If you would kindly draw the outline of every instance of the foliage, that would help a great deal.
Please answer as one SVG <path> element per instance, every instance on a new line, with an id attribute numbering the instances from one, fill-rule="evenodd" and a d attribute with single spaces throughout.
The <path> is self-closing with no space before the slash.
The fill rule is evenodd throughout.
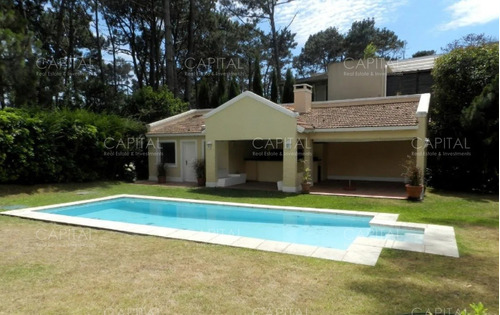
<path id="1" fill-rule="evenodd" d="M 135 182 L 137 178 L 136 170 L 135 165 L 133 162 L 131 162 L 124 165 L 124 180 L 128 182 Z"/>
<path id="2" fill-rule="evenodd" d="M 375 45 L 373 43 L 369 43 L 366 47 L 363 52 L 363 58 L 366 59 L 370 58 L 374 58 L 376 57 L 376 53 L 377 49 Z"/>
<path id="3" fill-rule="evenodd" d="M 100 179 L 113 179 L 122 176 L 124 163 L 128 163 L 137 159 L 131 155 L 130 151 L 142 151 L 142 147 L 127 147 L 121 140 L 126 142 L 128 137 L 138 138 L 144 131 L 144 127 L 139 123 L 113 115 L 96 114 L 83 110 L 70 111 L 64 110 L 54 112 L 14 109 L 0 110 L 0 182 L 17 183 L 34 183 L 80 181 L 86 181 Z"/>
<path id="4" fill-rule="evenodd" d="M 473 303 L 469 305 L 472 308 L 473 312 L 474 313 L 470 313 L 465 310 L 460 313 L 460 315 L 485 315 L 489 314 L 486 312 L 488 311 L 481 302 L 477 303 Z"/>
<path id="5" fill-rule="evenodd" d="M 233 77 L 230 82 L 228 94 L 228 100 L 229 100 L 237 96 L 241 93 L 238 85 L 234 77 Z"/>
<path id="6" fill-rule="evenodd" d="M 430 143 L 434 145 L 428 147 L 429 154 L 428 167 L 432 169 L 433 177 L 431 184 L 440 188 L 491 191 L 498 191 L 498 81 L 495 81 L 498 76 L 498 43 L 456 48 L 449 53 L 438 58 L 432 74 L 434 79 L 432 104 L 430 108 L 431 120 L 429 125 L 430 137 Z M 448 146 L 438 146 L 437 144 L 448 138 Z"/>
<path id="7" fill-rule="evenodd" d="M 200 108 L 210 108 L 210 91 L 206 78 L 202 78 L 199 86 L 199 90 L 197 100 L 197 107 Z"/>
<path id="8" fill-rule="evenodd" d="M 426 56 L 431 56 L 436 54 L 436 51 L 434 50 L 420 50 L 422 51 L 418 51 L 412 55 L 412 58 L 414 58 Z"/>
<path id="9" fill-rule="evenodd" d="M 344 47 L 344 36 L 334 27 L 330 27 L 326 29 L 310 36 L 303 47 L 299 56 L 294 58 L 294 67 L 298 69 L 300 75 L 304 76 L 308 74 L 322 72 L 327 72 L 329 64 L 336 61 L 340 61 L 343 57 Z"/>
<path id="10" fill-rule="evenodd" d="M 204 179 L 206 175 L 205 174 L 205 160 L 203 159 L 199 159 L 194 162 L 193 167 L 196 173 L 197 178 L 202 179 Z"/>
<path id="11" fill-rule="evenodd" d="M 477 34 L 471 33 L 451 42 L 441 49 L 444 53 L 448 53 L 454 50 L 459 48 L 474 47 L 478 47 L 487 44 L 495 42 L 495 40 L 491 37 L 487 36 L 483 33 L 484 34 Z"/>
<path id="12" fill-rule="evenodd" d="M 166 176 L 166 165 L 161 163 L 157 165 L 157 176 L 161 176 L 162 177 Z"/>
<path id="13" fill-rule="evenodd" d="M 416 162 L 415 159 L 408 155 L 407 159 L 403 165 L 403 166 L 405 170 L 402 176 L 404 176 L 410 186 L 419 186 L 423 184 L 423 174 L 420 168 L 416 166 Z"/>
<path id="14" fill-rule="evenodd" d="M 271 87 L 270 100 L 273 102 L 277 103 L 278 101 L 278 83 L 277 79 L 276 72 L 274 69 L 271 76 Z"/>
<path id="15" fill-rule="evenodd" d="M 155 91 L 152 87 L 148 86 L 136 91 L 132 96 L 125 110 L 125 115 L 136 119 L 145 123 L 149 123 L 175 115 L 187 110 L 188 107 L 186 103 L 179 99 L 174 97 L 173 93 L 165 86 L 162 87 Z"/>
<path id="16" fill-rule="evenodd" d="M 255 62 L 254 73 L 252 83 L 252 91 L 256 94 L 262 96 L 263 94 L 263 90 L 261 72 L 260 63 L 259 58 L 256 58 Z"/>
<path id="17" fill-rule="evenodd" d="M 293 103 L 294 101 L 294 97 L 293 86 L 295 82 L 294 78 L 290 69 L 288 69 L 286 73 L 284 86 L 283 88 L 282 103 Z"/>
<path id="18" fill-rule="evenodd" d="M 329 63 L 345 60 L 347 58 L 358 59 L 366 57 L 378 57 L 388 59 L 394 59 L 404 47 L 404 41 L 400 40 L 394 32 L 382 27 L 382 29 L 375 27 L 375 19 L 363 19 L 365 20 L 353 22 L 347 33 L 343 34 L 339 33 L 337 28 L 331 27 L 310 36 L 306 42 L 299 56 L 295 58 L 293 65 L 297 69 L 300 76 L 305 76 L 320 72 L 327 72 Z M 370 49 L 365 53 L 365 51 L 368 47 Z"/>

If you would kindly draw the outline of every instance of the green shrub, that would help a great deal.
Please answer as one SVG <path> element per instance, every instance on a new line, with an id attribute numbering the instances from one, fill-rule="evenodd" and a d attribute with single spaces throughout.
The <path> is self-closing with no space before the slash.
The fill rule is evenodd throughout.
<path id="1" fill-rule="evenodd" d="M 0 110 L 0 183 L 37 183 L 50 182 L 87 181 L 101 179 L 114 179 L 123 176 L 123 164 L 147 158 L 140 154 L 128 154 L 132 151 L 143 151 L 142 147 L 130 147 L 117 145 L 120 140 L 125 141 L 129 137 L 140 137 L 144 132 L 144 126 L 140 123 L 113 115 L 98 114 L 82 110 L 41 111 L 16 109 Z"/>

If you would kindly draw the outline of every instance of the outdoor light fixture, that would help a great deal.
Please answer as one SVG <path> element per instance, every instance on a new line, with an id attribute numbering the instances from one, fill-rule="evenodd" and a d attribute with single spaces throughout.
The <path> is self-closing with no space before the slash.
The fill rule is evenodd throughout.
<path id="1" fill-rule="evenodd" d="M 292 139 L 289 138 L 285 140 L 285 149 L 291 149 L 292 145 Z"/>
<path id="2" fill-rule="evenodd" d="M 207 148 L 207 149 L 211 149 L 212 147 L 212 141 L 208 141 L 206 142 Z"/>

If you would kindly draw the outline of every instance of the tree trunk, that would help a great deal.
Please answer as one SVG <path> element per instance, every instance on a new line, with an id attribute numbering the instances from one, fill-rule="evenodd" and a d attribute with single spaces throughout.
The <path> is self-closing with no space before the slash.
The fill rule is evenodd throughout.
<path id="1" fill-rule="evenodd" d="M 172 26 L 170 16 L 170 0 L 163 0 L 164 17 L 165 31 L 165 43 L 166 63 L 167 85 L 170 90 L 175 93 L 175 83 L 174 72 L 175 68 L 174 59 L 174 52 L 172 38 Z"/>
<path id="2" fill-rule="evenodd" d="M 271 9 L 270 20 L 272 36 L 273 54 L 273 58 L 275 66 L 277 78 L 277 81 L 280 82 L 281 80 L 281 71 L 279 59 L 280 59 L 278 41 L 276 28 L 274 16 L 275 6 L 273 5 Z"/>
<path id="3" fill-rule="evenodd" d="M 113 31 L 109 22 L 108 18 L 106 14 L 104 14 L 104 16 L 105 22 L 107 27 L 111 45 L 112 47 L 112 55 L 113 63 L 112 61 L 113 72 L 113 76 L 114 92 L 117 93 L 118 91 L 117 73 L 116 54 L 116 47 L 115 38 L 113 34 Z"/>
<path id="4" fill-rule="evenodd" d="M 188 60 L 192 57 L 194 42 L 193 43 L 195 18 L 194 15 L 194 0 L 189 0 L 189 20 L 188 29 L 187 60 Z M 193 103 L 189 100 L 191 100 L 191 95 L 192 79 L 196 79 L 186 74 L 185 83 L 185 89 L 184 100 L 190 104 L 190 108 L 193 108 Z"/>
<path id="5" fill-rule="evenodd" d="M 101 44 L 100 40 L 99 25 L 99 13 L 98 15 L 99 9 L 99 0 L 95 0 L 95 24 L 97 44 L 97 48 L 99 67 L 101 83 L 104 85 L 105 84 L 104 79 L 104 75 L 102 57 Z"/>

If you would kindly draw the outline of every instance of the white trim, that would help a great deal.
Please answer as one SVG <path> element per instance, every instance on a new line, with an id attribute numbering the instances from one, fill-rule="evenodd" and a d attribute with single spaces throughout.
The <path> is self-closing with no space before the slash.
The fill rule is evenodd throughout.
<path id="1" fill-rule="evenodd" d="M 428 113 L 430 101 L 430 93 L 426 93 L 421 95 L 419 103 L 417 109 L 416 116 L 419 117 L 426 117 Z"/>
<path id="2" fill-rule="evenodd" d="M 297 125 L 297 132 L 302 133 L 305 131 L 305 128 L 301 126 Z"/>
<path id="3" fill-rule="evenodd" d="M 205 136 L 204 133 L 184 133 L 180 134 L 164 133 L 149 133 L 145 135 L 147 138 L 160 137 L 203 137 Z"/>
<path id="4" fill-rule="evenodd" d="M 343 176 L 333 175 L 329 175 L 328 174 L 327 179 L 332 180 L 348 180 L 367 181 L 371 181 L 392 182 L 400 182 L 404 183 L 404 178 L 400 177 L 384 177 L 364 176 Z"/>
<path id="5" fill-rule="evenodd" d="M 293 187 L 287 186 L 283 186 L 282 189 L 283 192 L 290 193 L 297 193 L 301 191 L 301 190 L 300 186 Z"/>
<path id="6" fill-rule="evenodd" d="M 166 177 L 166 181 L 173 182 L 183 182 L 182 178 L 181 177 L 167 176 Z"/>
<path id="7" fill-rule="evenodd" d="M 192 109 L 187 111 L 170 117 L 157 121 L 151 123 L 146 125 L 148 132 L 153 127 L 160 125 L 164 123 L 170 122 L 175 120 L 189 115 L 193 113 L 200 112 L 204 112 L 212 110 L 210 109 Z"/>
<path id="8" fill-rule="evenodd" d="M 230 100 L 218 107 L 212 110 L 208 113 L 204 115 L 204 118 L 208 118 L 230 106 L 244 98 L 248 97 L 258 102 L 268 106 L 282 113 L 295 118 L 299 115 L 298 114 L 264 98 L 250 91 L 246 91 Z"/>
<path id="9" fill-rule="evenodd" d="M 180 149 L 181 165 L 181 174 L 180 179 L 181 177 L 182 181 L 188 182 L 185 178 L 186 168 L 189 167 L 193 167 L 190 165 L 185 165 L 184 161 L 184 157 L 183 144 L 188 143 L 194 143 L 195 153 L 195 159 L 198 159 L 198 153 L 197 144 L 197 140 L 180 140 L 180 145 L 181 151 Z M 190 182 L 196 182 L 196 178 L 192 181 Z"/>
<path id="10" fill-rule="evenodd" d="M 162 143 L 174 143 L 175 153 L 175 163 L 165 163 L 165 165 L 169 168 L 176 168 L 178 164 L 177 162 L 178 158 L 177 159 L 178 148 L 177 141 L 175 140 L 162 140 L 158 139 L 158 142 L 157 153 L 161 153 L 156 155 L 157 159 L 157 165 L 161 163 L 161 159 L 162 155 L 161 146 Z"/>
<path id="11" fill-rule="evenodd" d="M 182 178 L 178 177 L 168 176 L 166 177 L 166 181 L 173 182 L 182 182 Z M 158 177 L 153 175 L 148 177 L 148 181 L 158 181 Z"/>
<path id="12" fill-rule="evenodd" d="M 416 136 L 407 137 L 403 137 L 393 138 L 395 137 L 387 138 L 373 138 L 353 139 L 349 138 L 345 139 L 319 139 L 315 138 L 313 133 L 312 138 L 312 140 L 317 143 L 339 143 L 352 142 L 357 143 L 362 142 L 360 143 L 375 142 L 379 142 L 410 141 L 416 138 Z"/>
<path id="13" fill-rule="evenodd" d="M 311 132 L 325 133 L 330 132 L 338 133 L 336 132 L 358 132 L 363 131 L 367 132 L 372 131 L 388 131 L 411 130 L 418 130 L 418 125 L 414 125 L 416 126 L 396 126 L 374 127 L 353 127 L 337 128 L 333 128 L 315 129 Z"/>

